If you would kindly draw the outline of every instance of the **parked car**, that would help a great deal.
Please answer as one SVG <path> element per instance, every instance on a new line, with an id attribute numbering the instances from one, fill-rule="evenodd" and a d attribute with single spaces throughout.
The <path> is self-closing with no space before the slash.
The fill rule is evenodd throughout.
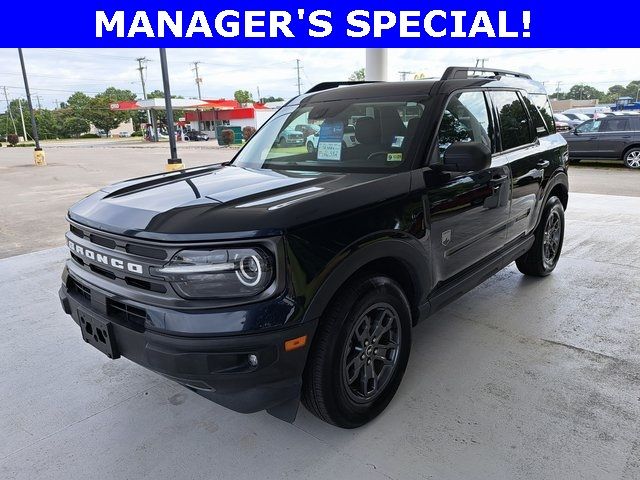
<path id="1" fill-rule="evenodd" d="M 611 108 L 607 106 L 594 106 L 592 107 L 576 107 L 564 110 L 562 113 L 579 113 L 584 114 L 592 118 L 600 118 L 611 112 Z"/>
<path id="2" fill-rule="evenodd" d="M 583 123 L 571 132 L 563 134 L 569 145 L 569 156 L 572 161 L 579 161 L 583 159 L 614 159 L 623 161 L 626 167 L 640 169 L 640 115 L 616 115 L 597 119 L 593 119 Z"/>
<path id="3" fill-rule="evenodd" d="M 280 132 L 274 144 L 279 147 L 302 146 L 305 144 L 305 138 L 302 132 L 301 132 L 289 127 Z"/>
<path id="4" fill-rule="evenodd" d="M 523 274 L 540 277 L 551 274 L 560 258 L 564 232 L 564 210 L 568 202 L 567 144 L 556 132 L 544 86 L 524 74 L 484 68 L 485 77 L 474 77 L 479 68 L 449 67 L 440 80 L 358 84 L 324 83 L 289 102 L 246 143 L 231 162 L 148 176 L 109 186 L 83 199 L 69 209 L 67 243 L 70 250 L 59 293 L 63 309 L 79 326 L 83 340 L 114 360 L 122 356 L 174 380 L 202 396 L 242 413 L 266 410 L 281 419 L 294 421 L 300 400 L 321 420 L 350 429 L 369 422 L 386 408 L 400 385 L 411 351 L 412 327 L 512 262 Z M 321 158 L 303 149 L 276 149 L 289 125 L 310 117 L 333 127 L 337 136 L 354 116 L 357 142 L 342 150 L 339 135 Z"/>
<path id="5" fill-rule="evenodd" d="M 341 144 L 341 148 L 344 149 L 352 147 L 358 144 L 355 127 L 352 125 L 346 125 L 343 130 L 342 140 Z M 313 136 L 307 138 L 307 152 L 312 153 L 316 151 L 318 147 L 320 136 L 320 132 L 316 132 Z"/>
<path id="6" fill-rule="evenodd" d="M 562 115 L 569 118 L 570 120 L 577 121 L 581 123 L 590 119 L 590 118 L 592 118 L 585 114 L 579 113 L 562 112 Z"/>
<path id="7" fill-rule="evenodd" d="M 188 131 L 184 132 L 184 140 L 189 141 L 207 141 L 211 138 L 206 133 L 199 131 L 193 130 Z"/>
<path id="8" fill-rule="evenodd" d="M 301 132 L 304 136 L 305 139 L 312 135 L 316 134 L 320 130 L 320 126 L 313 124 L 299 124 L 295 126 L 295 130 Z"/>
<path id="9" fill-rule="evenodd" d="M 574 120 L 565 115 L 561 113 L 554 113 L 553 115 L 556 122 L 561 122 L 568 125 L 571 128 L 569 129 L 574 128 L 579 125 L 584 121 L 582 120 Z"/>

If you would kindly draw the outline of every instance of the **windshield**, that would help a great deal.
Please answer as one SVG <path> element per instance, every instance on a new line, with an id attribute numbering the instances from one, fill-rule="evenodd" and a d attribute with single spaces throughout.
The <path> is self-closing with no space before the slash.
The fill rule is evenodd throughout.
<path id="1" fill-rule="evenodd" d="M 352 99 L 284 107 L 262 127 L 238 154 L 232 165 L 250 168 L 325 171 L 384 171 L 400 167 L 408 163 L 407 152 L 418 128 L 419 121 L 425 109 L 424 100 Z"/>

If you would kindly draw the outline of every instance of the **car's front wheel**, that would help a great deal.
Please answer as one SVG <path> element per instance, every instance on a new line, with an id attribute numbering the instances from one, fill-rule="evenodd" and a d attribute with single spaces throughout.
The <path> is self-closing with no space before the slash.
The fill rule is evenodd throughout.
<path id="1" fill-rule="evenodd" d="M 527 275 L 538 276 L 545 276 L 550 274 L 555 268 L 559 259 L 563 243 L 565 222 L 564 209 L 559 197 L 551 196 L 547 201 L 539 224 L 535 232 L 535 240 L 530 250 L 516 260 L 516 265 L 520 272 Z"/>
<path id="2" fill-rule="evenodd" d="M 313 153 L 315 152 L 315 148 L 312 142 L 310 140 L 306 145 L 308 153 Z"/>
<path id="3" fill-rule="evenodd" d="M 411 341 L 411 317 L 409 304 L 401 287 L 389 277 L 376 274 L 356 277 L 342 288 L 321 319 L 305 370 L 303 382 L 303 402 L 307 409 L 324 421 L 345 428 L 354 428 L 365 424 L 383 411 L 395 394 L 403 376 L 409 356 Z"/>
<path id="4" fill-rule="evenodd" d="M 634 147 L 627 151 L 624 156 L 624 163 L 626 167 L 634 169 L 640 169 L 640 147 Z"/>

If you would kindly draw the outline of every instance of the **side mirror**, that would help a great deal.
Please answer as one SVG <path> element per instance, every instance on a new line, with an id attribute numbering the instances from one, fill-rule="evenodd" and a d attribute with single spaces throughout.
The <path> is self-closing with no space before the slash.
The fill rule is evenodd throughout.
<path id="1" fill-rule="evenodd" d="M 484 143 L 478 142 L 457 142 L 452 144 L 444 151 L 443 171 L 459 172 L 480 171 L 490 167 L 491 163 L 491 151 Z"/>

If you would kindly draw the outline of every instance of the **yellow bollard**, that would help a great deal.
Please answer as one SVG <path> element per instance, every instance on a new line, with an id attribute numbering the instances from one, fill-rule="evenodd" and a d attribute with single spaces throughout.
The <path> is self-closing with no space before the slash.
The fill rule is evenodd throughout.
<path id="1" fill-rule="evenodd" d="M 167 163 L 166 167 L 166 171 L 169 172 L 185 169 L 185 165 L 181 162 L 179 163 Z"/>
<path id="2" fill-rule="evenodd" d="M 34 151 L 34 157 L 35 165 L 38 166 L 46 166 L 46 162 L 45 153 L 42 149 L 43 148 L 36 148 Z"/>

